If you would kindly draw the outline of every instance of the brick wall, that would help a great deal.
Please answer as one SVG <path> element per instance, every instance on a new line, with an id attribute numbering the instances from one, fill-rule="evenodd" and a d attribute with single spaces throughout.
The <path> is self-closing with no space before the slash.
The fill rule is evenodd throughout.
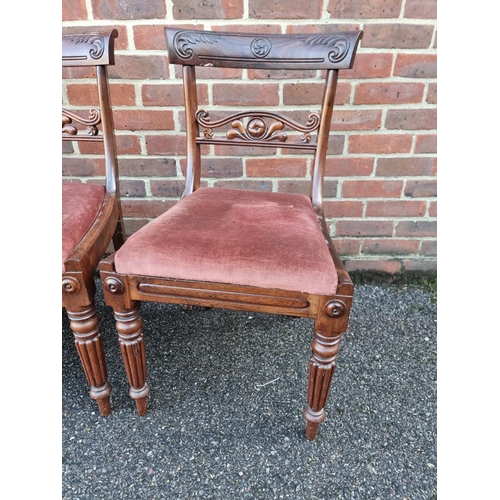
<path id="1" fill-rule="evenodd" d="M 326 174 L 325 212 L 348 270 L 381 270 L 391 272 L 436 269 L 436 246 L 437 52 L 436 0 L 319 0 L 315 2 L 297 2 L 270 0 L 213 0 L 206 2 L 188 2 L 184 0 L 63 0 L 63 34 L 110 26 L 118 29 L 119 37 L 116 42 L 116 66 L 111 68 L 111 88 L 118 145 L 122 201 L 129 235 L 177 201 L 182 189 L 185 146 L 178 134 L 183 125 L 181 81 L 173 66 L 168 63 L 163 28 L 166 24 L 217 30 L 225 29 L 258 30 L 269 33 L 321 33 L 327 29 L 344 30 L 363 28 L 364 34 L 353 69 L 340 74 Z M 235 156 L 239 149 L 217 151 L 224 156 L 219 163 L 207 161 L 204 174 L 205 184 L 278 190 L 304 189 L 310 168 L 309 160 L 293 151 L 274 152 L 265 148 L 255 148 L 246 160 Z M 306 75 L 311 84 L 301 89 L 293 78 L 282 84 L 273 82 L 270 89 L 262 88 L 258 79 L 268 78 L 267 72 L 243 72 L 249 91 L 246 98 L 294 112 L 302 110 L 317 111 L 309 102 L 319 102 L 317 74 Z M 96 150 L 80 144 L 70 147 L 66 144 L 63 153 L 63 177 L 76 182 L 103 175 L 103 166 L 96 158 Z M 63 86 L 63 102 L 66 107 L 83 109 L 94 103 L 86 75 L 82 74 L 79 80 Z M 203 84 L 200 104 L 233 104 L 240 96 L 234 96 L 219 82 L 204 81 L 200 70 L 200 79 Z M 221 76 L 240 77 L 240 71 L 221 70 Z M 292 156 L 298 160 L 291 165 L 286 159 Z"/>

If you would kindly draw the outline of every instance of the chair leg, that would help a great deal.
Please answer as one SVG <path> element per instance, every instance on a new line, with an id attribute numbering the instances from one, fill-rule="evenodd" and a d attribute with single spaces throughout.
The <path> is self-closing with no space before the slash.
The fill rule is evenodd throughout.
<path id="1" fill-rule="evenodd" d="M 312 344 L 312 354 L 309 364 L 308 399 L 308 404 L 304 410 L 304 415 L 307 421 L 306 432 L 306 438 L 313 441 L 316 437 L 319 424 L 325 419 L 325 415 L 324 408 L 326 404 L 331 384 L 336 366 L 336 359 L 339 349 L 340 340 L 343 332 L 339 332 L 334 319 L 324 316 L 316 320 L 315 325 L 314 338 Z"/>
<path id="2" fill-rule="evenodd" d="M 134 302 L 131 309 L 127 309 L 119 310 L 115 308 L 114 313 L 119 339 L 119 343 L 124 363 L 127 378 L 130 385 L 130 397 L 135 400 L 138 415 L 145 415 L 147 411 L 147 397 L 149 390 L 146 380 L 147 375 L 146 370 L 146 364 L 145 345 L 143 331 L 142 327 L 143 323 L 140 313 L 140 303 Z"/>
<path id="3" fill-rule="evenodd" d="M 94 303 L 78 311 L 72 310 L 66 310 L 70 321 L 70 326 L 74 334 L 76 348 L 82 364 L 86 378 L 91 387 L 90 393 L 90 397 L 96 400 L 102 416 L 108 416 L 111 412 L 110 400 L 111 386 L 107 379 L 107 371 L 102 337 L 99 328 L 98 319 L 96 313 Z"/>

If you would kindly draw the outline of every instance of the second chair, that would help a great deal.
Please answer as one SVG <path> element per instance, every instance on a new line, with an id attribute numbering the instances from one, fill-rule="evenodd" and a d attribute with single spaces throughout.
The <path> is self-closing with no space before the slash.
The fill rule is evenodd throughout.
<path id="1" fill-rule="evenodd" d="M 354 287 L 333 245 L 323 213 L 323 186 L 328 142 L 339 70 L 351 68 L 362 32 L 281 35 L 217 32 L 166 28 L 169 62 L 180 66 L 183 77 L 187 148 L 185 189 L 181 200 L 169 210 L 133 234 L 118 251 L 100 263 L 100 271 L 106 303 L 113 308 L 122 353 L 132 397 L 140 415 L 146 414 L 149 389 L 146 376 L 146 351 L 139 303 L 146 301 L 196 305 L 310 318 L 314 319 L 314 332 L 310 359 L 307 401 L 304 412 L 307 423 L 306 437 L 311 440 L 316 437 L 318 425 L 325 419 L 325 407 L 334 371 L 341 336 L 347 327 Z M 204 78 L 215 67 L 255 70 L 293 71 L 293 80 L 302 71 L 323 72 L 325 79 L 320 113 L 310 113 L 304 123 L 281 114 L 281 105 L 257 111 L 253 109 L 229 111 L 221 118 L 219 106 L 215 119 L 207 110 L 198 108 L 196 77 L 196 66 L 203 66 Z M 305 151 L 312 153 L 310 195 L 293 192 L 254 191 L 245 189 L 201 187 L 202 147 L 207 145 L 217 148 L 230 146 L 286 148 L 287 152 Z M 275 80 L 238 81 L 232 77 L 228 85 L 241 85 L 240 90 L 230 95 L 244 95 L 252 87 L 257 90 L 266 85 L 276 87 Z M 285 154 L 290 164 L 303 160 L 300 156 Z M 310 86 L 310 80 L 298 83 Z M 229 130 L 221 133 L 225 125 Z"/>

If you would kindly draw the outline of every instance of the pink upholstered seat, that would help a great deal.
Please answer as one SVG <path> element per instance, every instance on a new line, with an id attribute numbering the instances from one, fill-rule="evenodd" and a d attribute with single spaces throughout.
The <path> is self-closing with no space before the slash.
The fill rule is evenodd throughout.
<path id="1" fill-rule="evenodd" d="M 94 223 L 103 203 L 105 192 L 104 186 L 91 184 L 74 183 L 67 183 L 62 185 L 62 271 L 65 271 L 65 261 L 74 250 Z"/>
<path id="2" fill-rule="evenodd" d="M 337 287 L 337 273 L 314 212 L 309 198 L 299 194 L 276 193 L 217 188 L 201 188 L 183 199 L 172 208 L 131 236 L 115 255 L 115 264 L 117 273 L 254 286 L 304 292 L 321 295 L 334 295 Z"/>

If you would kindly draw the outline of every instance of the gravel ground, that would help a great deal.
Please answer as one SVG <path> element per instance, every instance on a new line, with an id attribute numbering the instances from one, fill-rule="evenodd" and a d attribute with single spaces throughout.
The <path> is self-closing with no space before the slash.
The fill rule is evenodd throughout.
<path id="1" fill-rule="evenodd" d="M 314 442 L 304 439 L 305 421 L 302 412 L 306 397 L 307 369 L 312 331 L 312 320 L 193 307 L 190 311 L 175 305 L 142 304 L 151 392 L 146 416 L 138 417 L 128 391 L 110 308 L 98 305 L 107 358 L 113 411 L 106 419 L 100 416 L 95 402 L 91 401 L 66 316 L 63 311 L 62 499 L 90 499 L 307 499 L 433 500 L 437 498 L 436 423 L 436 303 L 433 291 L 421 285 L 363 284 L 357 286 L 349 328 L 343 339 L 324 421 Z M 97 303 L 102 305 L 102 294 L 98 285 Z"/>

